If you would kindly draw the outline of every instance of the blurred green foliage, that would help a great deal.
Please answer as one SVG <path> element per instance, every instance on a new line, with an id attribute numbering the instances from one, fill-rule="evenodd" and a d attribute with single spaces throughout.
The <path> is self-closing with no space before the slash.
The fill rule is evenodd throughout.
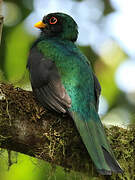
<path id="1" fill-rule="evenodd" d="M 27 59 L 30 47 L 32 43 L 36 38 L 34 35 L 30 35 L 26 30 L 24 26 L 24 21 L 27 16 L 33 11 L 33 0 L 7 0 L 3 1 L 13 3 L 19 8 L 20 14 L 15 22 L 9 26 L 5 25 L 3 29 L 2 43 L 0 50 L 0 81 L 8 81 L 20 86 L 24 86 L 29 83 L 28 74 L 26 68 Z M 135 122 L 134 113 L 135 115 L 134 106 L 126 99 L 126 94 L 121 92 L 118 88 L 115 82 L 115 73 L 117 69 L 121 62 L 125 60 L 126 56 L 123 50 L 119 46 L 115 41 L 112 47 L 108 52 L 101 53 L 100 57 L 93 51 L 93 47 L 89 46 L 79 46 L 80 48 L 91 62 L 91 63 L 96 74 L 97 75 L 102 87 L 102 95 L 106 100 L 108 104 L 108 111 L 106 114 L 112 116 L 113 112 L 117 113 L 116 122 L 118 116 L 121 120 L 121 111 L 117 111 L 117 107 L 119 109 L 125 108 L 124 111 L 131 114 L 130 122 Z M 17 158 L 18 160 L 16 165 L 16 163 L 11 166 L 9 171 L 7 171 L 8 167 L 8 159 L 6 151 L 2 151 L 0 158 L 0 176 L 0 180 L 43 180 L 47 179 L 52 180 L 57 179 L 61 180 L 68 179 L 76 179 L 78 180 L 80 176 L 67 174 L 59 167 L 56 168 L 56 173 L 52 173 L 54 172 L 49 164 L 27 156 L 25 155 L 19 154 Z M 111 5 L 110 1 L 102 0 L 104 4 L 104 9 L 103 16 L 106 16 L 110 13 L 114 11 L 113 7 Z M 17 17 L 16 11 L 12 12 L 8 12 L 9 15 L 14 13 L 14 16 Z M 110 45 L 107 44 L 103 49 L 108 49 L 105 47 Z M 127 120 L 123 119 L 122 123 Z M 83 0 L 75 0 L 80 2 Z M 115 111 L 112 110 L 115 108 Z"/>
<path id="2" fill-rule="evenodd" d="M 5 41 L 6 45 L 6 51 L 5 58 L 6 60 L 4 64 L 4 69 L 6 77 L 10 82 L 15 82 L 19 81 L 22 77 L 22 76 L 26 71 L 26 66 L 28 54 L 30 48 L 30 44 L 33 42 L 34 38 L 35 37 L 30 36 L 23 28 L 23 23 L 20 24 L 14 28 L 14 32 L 13 30 L 12 32 L 7 34 Z"/>
<path id="3" fill-rule="evenodd" d="M 28 47 L 29 45 L 29 41 L 25 42 L 25 40 L 22 41 L 23 37 L 24 39 L 26 34 L 27 37 L 26 40 L 30 38 L 29 37 L 26 33 L 24 34 L 23 35 L 24 27 L 20 30 L 18 29 L 14 38 L 13 40 L 12 37 L 13 33 L 14 35 L 14 30 L 16 31 L 17 29 L 15 28 L 19 28 L 20 25 L 27 16 L 32 12 L 33 8 L 33 0 L 29 0 L 30 5 L 26 6 L 26 2 L 28 2 L 24 0 L 22 1 L 15 0 L 9 1 L 11 0 L 6 0 L 3 2 L 10 3 L 13 5 L 15 5 L 15 7 L 18 7 L 20 12 L 19 21 L 19 22 L 15 18 L 15 22 L 13 22 L 13 26 L 4 26 L 3 31 L 2 40 L 1 45 L 2 43 L 0 50 L 0 70 L 1 68 L 3 72 L 6 79 L 11 78 L 7 76 L 9 72 L 8 72 L 6 64 L 8 60 L 7 57 L 8 57 L 7 46 L 11 48 L 12 46 L 14 52 L 16 53 L 16 57 L 18 57 L 18 61 L 17 59 L 18 62 L 20 58 L 19 52 L 17 53 L 16 47 L 18 47 L 18 44 L 23 44 L 28 43 Z M 11 18 L 10 17 L 11 15 L 12 17 L 14 13 L 16 18 L 17 18 L 18 16 L 18 14 L 16 14 L 16 9 L 12 9 L 12 13 L 10 10 L 10 4 L 9 4 L 8 8 L 7 8 L 9 12 L 4 14 L 8 14 L 9 16 L 7 16 L 7 20 Z M 14 67 L 12 63 L 11 66 L 11 71 L 13 71 Z M 15 62 L 15 60 L 11 59 L 12 56 L 9 58 L 13 61 L 11 62 Z M 24 46 L 24 51 L 26 54 L 26 49 Z M 17 21 L 17 25 L 16 22 L 16 20 Z M 14 42 L 11 42 L 12 40 Z M 7 38 L 8 37 L 10 38 Z M 11 46 L 10 44 L 11 43 Z M 23 67 L 24 69 L 24 66 Z M 24 73 L 24 70 L 23 71 Z"/>

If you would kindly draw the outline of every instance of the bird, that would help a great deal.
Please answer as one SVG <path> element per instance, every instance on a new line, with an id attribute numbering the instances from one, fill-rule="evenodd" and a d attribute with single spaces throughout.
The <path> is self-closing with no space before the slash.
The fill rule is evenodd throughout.
<path id="1" fill-rule="evenodd" d="M 105 132 L 98 113 L 99 97 L 101 92 L 101 88 L 99 82 L 92 69 L 91 65 L 89 61 L 76 45 L 76 41 L 78 37 L 78 26 L 74 19 L 67 14 L 60 12 L 56 12 L 44 16 L 42 20 L 35 24 L 35 27 L 40 29 L 40 35 L 36 41 L 33 44 L 30 51 L 27 64 L 27 68 L 29 72 L 32 89 L 35 96 L 42 106 L 48 109 L 56 111 L 60 113 L 68 113 L 73 120 L 84 144 L 95 166 L 98 173 L 104 175 L 112 175 L 112 173 L 124 173 L 117 161 L 108 142 Z"/>

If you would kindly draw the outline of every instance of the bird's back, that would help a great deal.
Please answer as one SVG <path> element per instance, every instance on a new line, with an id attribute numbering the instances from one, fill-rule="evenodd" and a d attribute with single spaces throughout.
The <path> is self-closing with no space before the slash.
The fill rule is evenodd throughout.
<path id="1" fill-rule="evenodd" d="M 89 118 L 89 104 L 93 104 L 94 105 L 96 104 L 95 100 L 94 91 L 94 83 L 92 70 L 90 64 L 89 64 L 87 59 L 76 46 L 75 44 L 69 41 L 65 41 L 59 40 L 54 38 L 53 40 L 45 39 L 47 40 L 40 41 L 37 45 L 37 46 L 47 59 L 50 59 L 55 62 L 56 65 L 60 74 L 62 82 L 69 96 L 71 97 L 72 101 L 72 105 L 71 110 L 78 112 L 82 111 L 82 114 L 87 116 L 85 118 Z"/>

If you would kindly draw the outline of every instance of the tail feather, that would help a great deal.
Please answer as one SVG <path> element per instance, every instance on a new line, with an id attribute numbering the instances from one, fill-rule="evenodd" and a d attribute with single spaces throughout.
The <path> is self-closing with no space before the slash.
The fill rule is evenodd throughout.
<path id="1" fill-rule="evenodd" d="M 110 154 L 109 153 L 102 145 L 102 148 L 104 155 L 106 161 L 110 168 L 113 172 L 118 172 L 123 173 L 123 171 L 120 167 L 118 163 L 114 158 L 115 157 L 110 156 L 112 155 Z"/>
<path id="2" fill-rule="evenodd" d="M 94 106 L 91 106 L 91 110 L 92 110 L 91 116 L 89 119 L 85 119 L 84 117 L 79 114 L 75 112 L 70 112 L 74 120 L 78 130 L 85 145 L 99 173 L 105 175 L 111 175 L 112 173 L 113 172 L 118 173 L 122 173 L 123 171 L 120 167 L 117 161 L 116 161 L 110 146 L 108 143 L 104 130 L 103 126 L 95 109 L 94 110 Z"/>

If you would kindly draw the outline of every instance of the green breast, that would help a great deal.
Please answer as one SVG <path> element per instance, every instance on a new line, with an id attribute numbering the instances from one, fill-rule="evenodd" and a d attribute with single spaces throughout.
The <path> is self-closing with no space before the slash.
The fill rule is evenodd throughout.
<path id="1" fill-rule="evenodd" d="M 86 57 L 82 54 L 75 44 L 69 41 L 63 41 L 56 39 L 45 39 L 47 40 L 39 41 L 38 46 L 39 50 L 43 53 L 46 58 L 51 60 L 55 62 L 56 65 L 61 76 L 62 83 L 63 83 L 66 90 L 72 100 L 72 105 L 71 110 L 77 112 L 83 113 L 83 115 L 85 110 L 86 112 L 84 113 L 88 115 L 86 116 L 89 116 L 89 107 L 90 103 L 94 103 L 95 102 L 94 91 L 94 86 L 92 70 L 90 66 L 88 65 Z"/>

